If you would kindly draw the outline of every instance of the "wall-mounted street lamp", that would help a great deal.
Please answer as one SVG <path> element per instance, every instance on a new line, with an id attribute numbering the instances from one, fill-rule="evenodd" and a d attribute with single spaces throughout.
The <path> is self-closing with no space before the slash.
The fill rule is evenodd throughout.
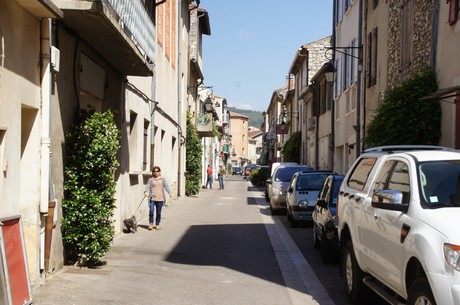
<path id="1" fill-rule="evenodd" d="M 205 110 L 208 113 L 212 113 L 213 111 L 213 103 L 212 99 L 208 96 L 204 102 Z"/>
<path id="2" fill-rule="evenodd" d="M 326 79 L 328 83 L 334 83 L 336 79 L 336 75 L 337 71 L 334 66 L 330 61 L 325 68 L 324 72 Z"/>
<path id="3" fill-rule="evenodd" d="M 331 55 L 327 53 L 331 51 L 334 53 L 336 52 L 353 58 L 358 59 L 358 65 L 361 65 L 362 61 L 361 52 L 362 47 L 358 46 L 359 47 L 328 47 L 326 50 L 326 58 L 331 59 Z M 329 62 L 326 67 L 324 71 L 327 81 L 327 82 L 332 83 L 331 84 L 335 82 L 336 78 L 336 73 L 337 71 L 335 67 L 333 62 Z M 359 53 L 357 57 L 355 54 L 349 53 L 345 50 L 354 50 L 357 49 Z"/>
<path id="4" fill-rule="evenodd" d="M 286 125 L 286 119 L 288 116 L 291 117 L 294 115 L 296 115 L 296 118 L 298 118 L 298 112 L 288 112 L 286 106 L 283 106 L 280 115 L 280 124 Z"/>
<path id="5" fill-rule="evenodd" d="M 350 57 L 354 58 L 358 60 L 357 90 L 356 113 L 356 124 L 352 126 L 355 131 L 356 139 L 356 143 L 349 146 L 349 151 L 356 147 L 356 158 L 358 158 L 360 154 L 361 148 L 361 94 L 362 86 L 361 82 L 362 60 L 362 46 L 339 47 L 335 46 L 327 48 L 326 53 L 326 58 L 328 58 L 327 54 L 328 50 L 333 52 L 332 59 L 335 59 L 335 54 L 336 52 L 344 55 Z M 327 80 L 332 85 L 336 80 L 336 69 L 334 66 L 334 62 L 329 62 L 324 72 Z M 346 52 L 349 50 L 354 51 L 356 48 L 358 51 L 358 56 L 355 55 L 354 52 Z M 361 39 L 359 39 L 359 44 L 361 44 Z M 360 35 L 361 38 L 361 32 Z"/>

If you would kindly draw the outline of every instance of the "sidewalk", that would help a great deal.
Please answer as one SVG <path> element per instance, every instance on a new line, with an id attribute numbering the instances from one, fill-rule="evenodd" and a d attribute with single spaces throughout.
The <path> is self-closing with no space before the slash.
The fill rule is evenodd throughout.
<path id="1" fill-rule="evenodd" d="M 106 256 L 106 265 L 97 269 L 80 268 L 75 266 L 66 266 L 48 278 L 45 285 L 32 289 L 33 305 L 52 305 L 73 304 L 77 305 L 112 304 L 134 304 L 138 305 L 165 304 L 199 304 L 191 302 L 184 303 L 183 299 L 175 296 L 175 291 L 180 291 L 185 289 L 202 293 L 204 287 L 212 288 L 215 283 L 205 283 L 212 278 L 216 272 L 212 266 L 204 266 L 208 262 L 199 261 L 195 264 L 171 266 L 171 253 L 175 252 L 176 257 L 187 253 L 176 253 L 177 245 L 184 244 L 183 237 L 191 232 L 191 228 L 228 221 L 224 219 L 219 220 L 220 211 L 232 209 L 231 203 L 217 203 L 222 198 L 233 198 L 246 204 L 247 198 L 247 189 L 251 184 L 246 181 L 225 181 L 225 190 L 218 190 L 218 181 L 213 186 L 213 190 L 202 189 L 196 197 L 184 197 L 163 208 L 161 230 L 147 230 L 148 219 L 141 220 L 136 234 L 122 234 L 117 236 L 111 249 Z M 194 244 L 184 246 L 194 252 Z M 201 304 L 215 304 L 205 301 Z M 188 238 L 188 242 L 193 243 L 193 239 Z M 203 260 L 203 257 L 196 257 L 197 260 Z M 220 299 L 217 295 L 211 299 Z M 244 222 L 247 215 L 241 218 Z M 214 289 L 215 294 L 220 289 Z M 193 238 L 199 239 L 200 235 Z"/>
<path id="2" fill-rule="evenodd" d="M 225 190 L 219 190 L 216 184 L 213 190 L 203 190 L 195 197 L 187 197 L 175 202 L 164 208 L 161 231 L 147 230 L 148 219 L 141 221 L 136 234 L 123 234 L 116 238 L 114 244 L 106 257 L 106 265 L 98 269 L 91 269 L 68 266 L 49 277 L 45 285 L 33 289 L 33 305 L 92 305 L 96 304 L 113 305 L 123 304 L 148 305 L 227 305 L 241 304 L 286 305 L 290 304 L 317 305 L 332 305 L 333 303 L 281 223 L 279 217 L 272 217 L 264 197 L 263 189 L 252 187 L 251 183 L 238 177 L 225 179 Z"/>

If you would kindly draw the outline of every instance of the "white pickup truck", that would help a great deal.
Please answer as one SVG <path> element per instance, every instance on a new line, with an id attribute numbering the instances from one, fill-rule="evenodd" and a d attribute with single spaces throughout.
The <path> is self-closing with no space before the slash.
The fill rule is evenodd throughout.
<path id="1" fill-rule="evenodd" d="M 344 278 L 349 301 L 353 303 L 366 303 L 370 288 L 391 304 L 403 304 L 460 305 L 460 151 L 438 147 L 380 147 L 365 152 L 355 162 L 346 175 L 340 189 L 337 204 L 337 222 L 341 253 L 341 273 Z"/>

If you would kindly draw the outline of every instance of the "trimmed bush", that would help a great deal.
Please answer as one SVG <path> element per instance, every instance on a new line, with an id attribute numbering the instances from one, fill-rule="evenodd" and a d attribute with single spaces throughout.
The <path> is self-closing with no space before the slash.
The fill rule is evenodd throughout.
<path id="1" fill-rule="evenodd" d="M 192 196 L 198 194 L 200 190 L 201 182 L 201 176 L 202 166 L 201 162 L 202 152 L 201 139 L 198 134 L 196 127 L 193 123 L 191 117 L 190 113 L 187 113 L 187 119 L 186 142 L 186 171 L 185 176 L 186 180 L 185 187 L 185 192 L 186 196 Z"/>
<path id="2" fill-rule="evenodd" d="M 286 162 L 293 162 L 300 163 L 300 159 L 301 137 L 301 132 L 296 132 L 291 135 L 291 136 L 285 143 L 282 150 L 283 156 L 283 161 Z"/>
<path id="3" fill-rule="evenodd" d="M 114 172 L 118 164 L 116 157 L 119 146 L 120 133 L 115 124 L 111 110 L 101 113 L 92 110 L 82 113 L 83 123 L 72 126 L 67 138 L 67 165 L 65 169 L 65 175 L 62 226 L 66 257 L 68 261 L 76 261 L 80 264 L 89 266 L 97 264 L 109 250 L 114 237 L 114 230 L 112 217 L 115 206 L 115 185 Z"/>
<path id="4" fill-rule="evenodd" d="M 270 169 L 268 168 L 263 167 L 261 168 L 257 168 L 251 171 L 250 180 L 251 182 L 254 186 L 263 187 L 265 184 L 266 179 L 268 179 L 270 175 Z"/>

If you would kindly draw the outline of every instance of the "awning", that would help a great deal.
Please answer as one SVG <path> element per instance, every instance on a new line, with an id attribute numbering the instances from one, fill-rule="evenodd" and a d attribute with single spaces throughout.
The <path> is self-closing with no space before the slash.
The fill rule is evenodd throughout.
<path id="1" fill-rule="evenodd" d="M 460 85 L 456 86 L 440 89 L 432 93 L 421 98 L 420 100 L 425 101 L 430 101 L 439 100 L 452 97 L 460 96 Z"/>

